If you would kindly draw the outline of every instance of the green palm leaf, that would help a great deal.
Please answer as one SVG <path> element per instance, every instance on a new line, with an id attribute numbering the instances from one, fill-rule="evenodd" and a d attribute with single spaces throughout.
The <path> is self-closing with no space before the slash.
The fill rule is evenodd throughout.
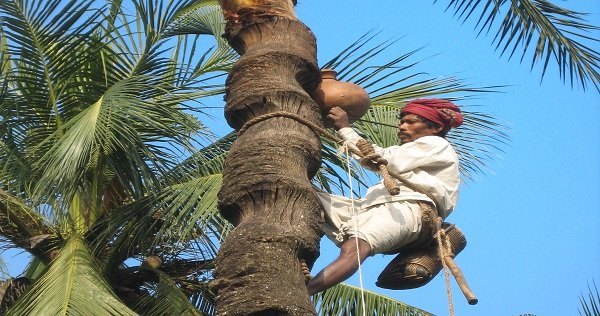
<path id="1" fill-rule="evenodd" d="M 594 280 L 593 285 L 593 289 L 588 283 L 588 294 L 586 298 L 582 293 L 579 299 L 580 299 L 581 309 L 578 309 L 579 315 L 586 316 L 596 316 L 600 315 L 600 294 Z"/>
<path id="2" fill-rule="evenodd" d="M 121 171 L 125 174 L 137 169 L 135 176 L 149 186 L 156 182 L 155 171 L 165 170 L 173 158 L 169 149 L 158 145 L 163 139 L 178 140 L 179 144 L 188 146 L 187 141 L 189 132 L 197 129 L 196 122 L 181 112 L 168 100 L 158 103 L 144 101 L 139 98 L 139 93 L 150 88 L 145 77 L 140 77 L 121 81 L 106 91 L 105 95 L 74 118 L 65 123 L 64 128 L 51 135 L 38 145 L 40 156 L 35 167 L 43 174 L 37 188 L 39 196 L 51 195 L 56 192 L 76 192 L 88 170 L 101 170 L 103 163 L 109 164 L 116 170 Z M 123 159 L 122 153 L 127 153 L 127 159 Z M 71 197 L 66 195 L 68 201 Z"/>
<path id="3" fill-rule="evenodd" d="M 148 197 L 116 210 L 114 215 L 107 219 L 99 221 L 98 225 L 102 228 L 101 234 L 97 236 L 94 242 L 96 248 L 101 252 L 107 245 L 111 250 L 108 256 L 108 269 L 113 269 L 129 257 L 135 257 L 141 255 L 160 254 L 167 264 L 177 261 L 212 260 L 216 255 L 219 241 L 232 227 L 218 216 L 215 196 L 220 186 L 220 176 L 199 179 L 170 188 L 165 189 L 161 195 Z"/>
<path id="4" fill-rule="evenodd" d="M 222 175 L 218 174 L 195 179 L 188 182 L 173 186 L 160 197 L 162 214 L 158 215 L 163 222 L 160 230 L 156 233 L 155 242 L 159 244 L 168 243 L 181 244 L 191 240 L 204 245 L 202 253 L 203 259 L 216 254 L 217 248 L 216 243 L 230 230 L 230 226 L 218 218 L 217 195 L 222 183 Z"/>
<path id="5" fill-rule="evenodd" d="M 130 249 L 146 249 L 148 255 L 157 251 L 167 260 L 211 260 L 216 255 L 218 244 L 231 228 L 230 224 L 220 217 L 217 208 L 217 195 L 222 182 L 222 171 L 225 157 L 235 137 L 232 133 L 199 151 L 174 168 L 164 176 L 161 190 L 124 206 L 114 212 L 109 221 L 99 223 L 99 225 L 108 225 L 103 234 L 97 238 L 95 243 L 100 247 L 111 240 L 117 240 L 111 245 L 119 253 L 126 252 Z M 111 265 L 120 264 L 122 259 L 117 258 Z"/>
<path id="6" fill-rule="evenodd" d="M 8 77 L 19 83 L 12 88 L 22 91 L 21 97 L 31 107 L 30 111 L 25 112 L 37 116 L 46 124 L 55 123 L 60 125 L 60 120 L 46 113 L 36 111 L 39 107 L 54 111 L 55 116 L 58 112 L 58 106 L 57 98 L 62 88 L 60 78 L 70 77 L 81 68 L 82 58 L 72 58 L 72 54 L 86 41 L 87 35 L 94 31 L 94 27 L 99 17 L 99 11 L 91 8 L 93 1 L 87 0 L 80 1 L 72 0 L 67 3 L 57 0 L 50 0 L 42 3 L 15 1 L 0 1 L 0 26 L 3 30 L 9 44 L 8 50 L 15 65 L 13 73 Z M 72 34 L 78 34 L 78 40 L 73 40 Z"/>
<path id="7" fill-rule="evenodd" d="M 130 19 L 124 11 L 117 11 L 118 18 L 111 19 L 112 23 L 107 25 L 105 30 L 115 54 L 110 55 L 122 79 L 132 75 L 147 75 L 151 72 L 155 76 L 159 75 L 157 71 L 157 64 L 168 62 L 170 67 L 164 67 L 165 72 L 160 76 L 165 77 L 170 73 L 172 79 L 177 81 L 177 86 L 191 88 L 189 84 L 209 81 L 214 78 L 204 78 L 199 81 L 194 81 L 199 77 L 209 72 L 222 71 L 228 71 L 238 56 L 225 42 L 220 36 L 224 25 L 224 21 L 218 5 L 215 1 L 197 1 L 193 0 L 164 2 L 160 0 L 133 0 L 136 10 L 136 19 Z M 200 35 L 209 34 L 213 36 L 217 43 L 217 49 L 209 49 L 203 52 L 198 52 L 196 48 L 204 46 L 200 44 Z M 212 88 L 218 88 L 218 93 L 222 91 L 222 84 L 214 81 L 210 84 L 194 86 L 194 90 L 204 90 Z M 178 37 L 175 49 L 171 47 L 172 43 L 170 38 L 174 36 Z M 169 58 L 164 57 L 166 51 L 172 51 L 173 55 Z"/>
<path id="8" fill-rule="evenodd" d="M 494 39 L 496 49 L 500 49 L 502 54 L 509 54 L 509 58 L 521 50 L 520 60 L 523 61 L 527 53 L 532 50 L 531 66 L 542 63 L 542 78 L 552 58 L 558 66 L 559 73 L 563 81 L 569 80 L 572 87 L 578 81 L 584 89 L 590 84 L 600 91 L 600 55 L 586 44 L 598 41 L 598 27 L 588 24 L 585 19 L 586 14 L 566 9 L 553 4 L 545 0 L 503 0 L 483 1 L 449 0 L 448 8 L 452 7 L 458 16 L 465 21 L 473 16 L 476 11 L 480 11 L 476 26 L 480 32 L 489 31 L 494 25 L 497 19 L 502 19 Z"/>
<path id="9" fill-rule="evenodd" d="M 237 136 L 236 132 L 231 132 L 205 147 L 195 152 L 181 163 L 168 172 L 168 177 L 174 179 L 190 179 L 210 175 L 221 174 L 225 160 L 225 158 Z"/>
<path id="10" fill-rule="evenodd" d="M 338 315 L 342 316 L 349 315 L 363 315 L 363 311 L 368 315 L 376 315 L 427 316 L 432 314 L 414 307 L 412 307 L 394 299 L 388 298 L 370 291 L 362 290 L 359 288 L 341 283 L 323 292 L 316 294 L 312 297 L 319 315 Z"/>
<path id="11" fill-rule="evenodd" d="M 239 55 L 229 46 L 225 39 L 221 36 L 224 32 L 225 23 L 221 9 L 217 1 L 213 0 L 206 0 L 204 1 L 196 1 L 185 8 L 179 11 L 177 15 L 165 33 L 166 36 L 193 34 L 208 34 L 213 35 L 217 44 L 215 49 L 211 52 L 207 51 L 194 68 L 194 75 L 200 75 L 208 72 L 217 71 L 229 71 L 234 62 L 238 59 Z"/>
<path id="12" fill-rule="evenodd" d="M 216 255 L 216 245 L 228 232 L 233 227 L 220 217 L 217 207 L 217 195 L 222 183 L 222 171 L 224 167 L 225 159 L 236 137 L 236 133 L 229 133 L 217 141 L 201 149 L 169 172 L 167 178 L 179 180 L 172 182 L 169 187 L 160 198 L 160 206 L 161 218 L 164 222 L 161 229 L 157 234 L 158 240 L 174 231 L 179 231 L 182 237 L 187 238 L 204 239 L 208 248 L 212 248 Z M 198 234 L 203 231 L 206 235 Z"/>
<path id="13" fill-rule="evenodd" d="M 3 91 L 2 96 L 6 92 L 7 84 L 6 77 L 10 70 L 9 55 L 8 48 L 8 44 L 2 27 L 0 27 L 0 77 L 2 85 L 0 87 L 1 91 Z"/>
<path id="14" fill-rule="evenodd" d="M 61 250 L 58 256 L 52 263 L 40 279 L 36 280 L 30 289 L 8 310 L 7 315 L 83 315 L 137 315 L 126 306 L 116 297 L 106 279 L 102 276 L 100 268 L 80 237 L 73 236 Z"/>
<path id="15" fill-rule="evenodd" d="M 0 280 L 4 280 L 8 279 L 10 275 L 5 260 L 0 255 Z"/>
<path id="16" fill-rule="evenodd" d="M 215 268 L 210 262 L 216 255 L 218 244 L 224 235 L 230 230 L 231 226 L 219 216 L 216 206 L 218 191 L 221 185 L 223 164 L 226 154 L 235 138 L 235 134 L 231 133 L 194 154 L 171 170 L 162 180 L 162 190 L 115 211 L 108 222 L 99 222 L 98 225 L 109 225 L 105 232 L 113 232 L 98 238 L 96 244 L 100 247 L 109 243 L 114 250 L 108 259 L 109 268 L 121 264 L 126 257 L 134 254 L 134 249 L 141 249 L 144 254 L 159 254 L 164 260 L 163 266 L 165 273 L 177 278 L 177 283 L 182 283 L 189 289 L 195 303 L 202 310 L 208 311 L 214 307 L 203 292 L 198 292 L 197 286 L 202 283 L 201 279 L 210 278 L 210 271 Z M 183 267 L 195 261 L 206 262 L 186 271 Z M 109 240 L 116 240 L 113 244 Z"/>

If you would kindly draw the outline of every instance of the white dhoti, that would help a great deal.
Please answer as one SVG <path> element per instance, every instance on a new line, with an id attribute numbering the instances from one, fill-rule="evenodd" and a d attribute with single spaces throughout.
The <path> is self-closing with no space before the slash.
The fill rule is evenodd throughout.
<path id="1" fill-rule="evenodd" d="M 417 239 L 421 230 L 421 207 L 414 201 L 397 201 L 365 206 L 363 199 L 352 199 L 321 192 L 317 192 L 325 211 L 325 221 L 323 228 L 325 233 L 337 246 L 350 237 L 355 236 L 367 242 L 371 247 L 373 254 L 389 252 L 397 249 Z"/>

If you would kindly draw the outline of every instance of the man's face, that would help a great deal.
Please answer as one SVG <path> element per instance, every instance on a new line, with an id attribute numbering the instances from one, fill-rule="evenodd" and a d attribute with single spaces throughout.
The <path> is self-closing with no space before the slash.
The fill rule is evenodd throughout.
<path id="1" fill-rule="evenodd" d="M 429 126 L 420 116 L 413 114 L 407 114 L 402 116 L 398 126 L 399 130 L 398 135 L 402 144 L 406 143 L 411 142 L 421 137 L 426 136 L 436 135 L 440 132 L 442 128 L 434 126 Z"/>

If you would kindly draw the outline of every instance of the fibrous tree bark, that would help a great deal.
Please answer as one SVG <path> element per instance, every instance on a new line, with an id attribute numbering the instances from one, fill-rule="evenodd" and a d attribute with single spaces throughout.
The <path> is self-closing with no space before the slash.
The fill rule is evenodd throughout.
<path id="1" fill-rule="evenodd" d="M 220 1 L 228 22 L 225 37 L 241 56 L 227 78 L 225 118 L 232 128 L 245 130 L 234 143 L 226 161 L 223 184 L 219 197 L 220 213 L 236 226 L 221 246 L 216 262 L 215 280 L 212 287 L 217 293 L 217 310 L 219 315 L 316 315 L 307 293 L 299 260 L 304 259 L 310 267 L 318 256 L 322 207 L 315 194 L 310 181 L 321 164 L 321 146 L 318 136 L 303 120 L 322 126 L 322 120 L 318 106 L 307 93 L 317 86 L 320 79 L 316 56 L 316 41 L 311 31 L 294 17 L 292 0 L 274 1 Z M 302 119 L 276 116 L 247 125 L 250 120 L 276 112 L 292 113 Z"/>

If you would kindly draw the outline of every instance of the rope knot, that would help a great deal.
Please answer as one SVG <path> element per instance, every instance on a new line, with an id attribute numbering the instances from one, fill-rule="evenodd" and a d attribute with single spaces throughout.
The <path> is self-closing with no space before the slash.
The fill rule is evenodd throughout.
<path id="1" fill-rule="evenodd" d="M 382 176 L 384 185 L 388 191 L 390 195 L 397 195 L 400 193 L 400 189 L 396 181 L 389 173 L 387 166 L 388 162 L 378 154 L 374 150 L 374 149 L 371 143 L 363 139 L 359 139 L 356 144 L 362 155 L 361 155 L 360 164 L 373 171 L 379 172 Z"/>
<path id="2" fill-rule="evenodd" d="M 372 171 L 378 171 L 380 170 L 379 165 L 383 165 L 387 166 L 388 162 L 386 159 L 382 158 L 379 154 L 375 153 L 364 156 L 359 161 L 361 165 Z"/>

